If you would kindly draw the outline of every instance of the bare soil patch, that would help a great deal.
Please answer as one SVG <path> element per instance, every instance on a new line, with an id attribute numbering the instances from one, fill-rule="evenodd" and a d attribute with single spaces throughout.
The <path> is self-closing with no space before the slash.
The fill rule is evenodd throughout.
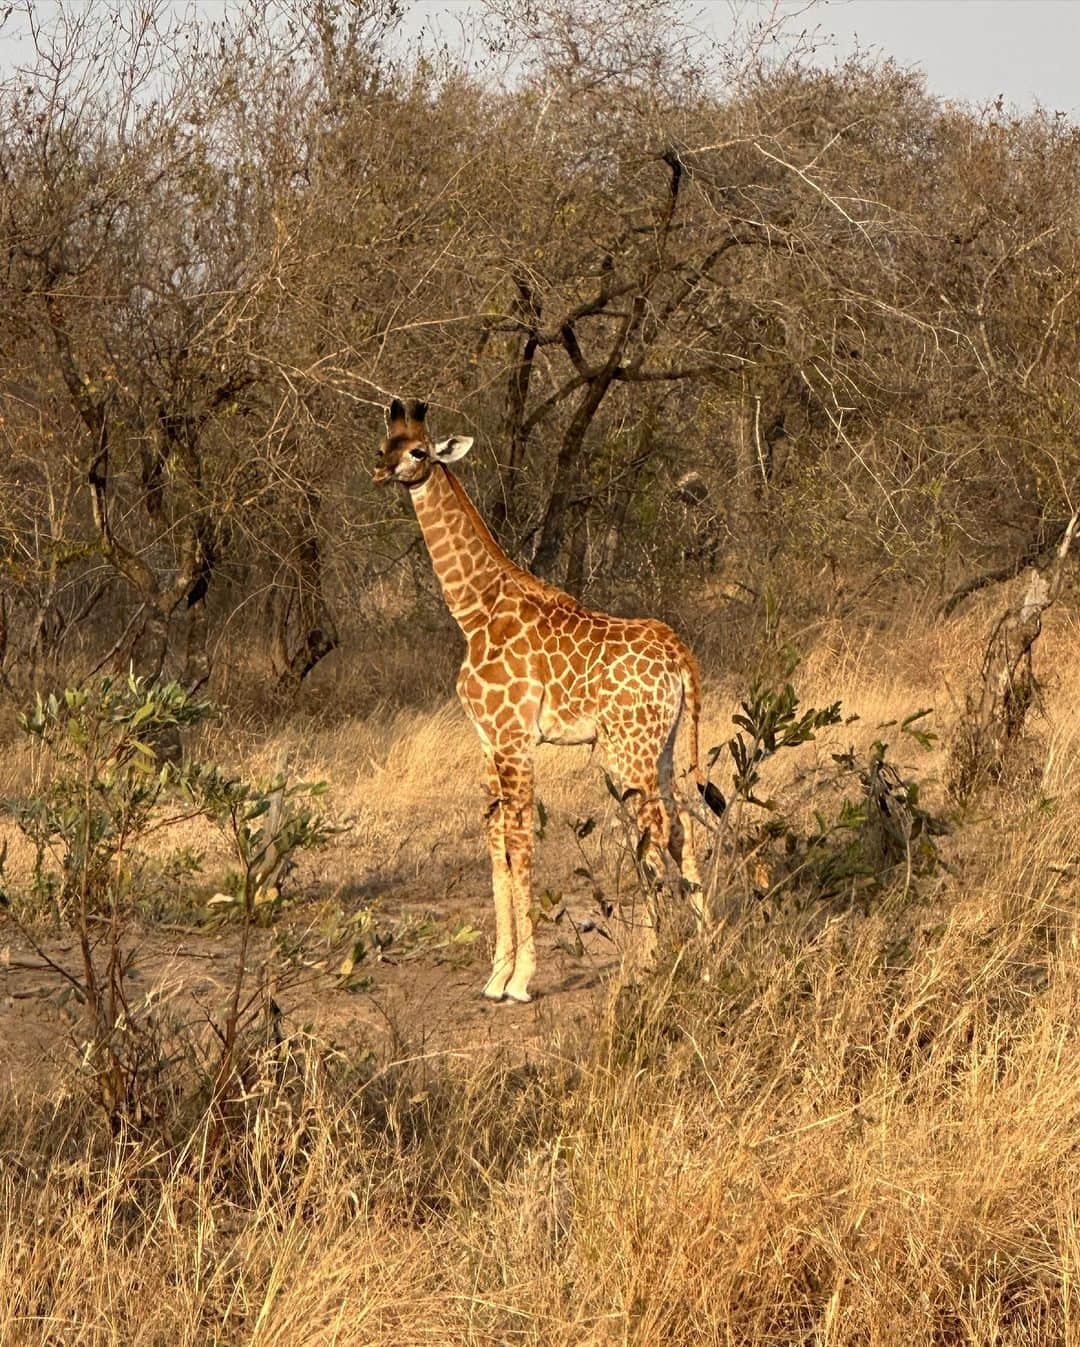
<path id="1" fill-rule="evenodd" d="M 411 891 L 385 897 L 379 904 L 379 924 L 388 933 L 422 924 L 431 933 L 424 939 L 368 954 L 346 986 L 338 973 L 346 951 L 330 947 L 317 932 L 332 904 L 342 927 L 364 904 L 314 896 L 296 904 L 274 926 L 255 933 L 251 961 L 253 970 L 263 969 L 280 1013 L 279 1028 L 285 1036 L 305 1030 L 354 1058 L 369 1050 L 380 1060 L 419 1054 L 430 1056 L 504 1051 L 523 1059 L 558 1032 L 570 1032 L 587 1023 L 618 960 L 612 944 L 596 930 L 582 933 L 583 955 L 574 958 L 558 943 L 562 929 L 542 922 L 537 933 L 540 962 L 532 1004 L 492 1003 L 481 996 L 490 957 L 490 898 L 478 882 L 450 899 Z M 6 961 L 0 972 L 0 1089 L 47 1089 L 78 1060 L 80 1035 L 75 1002 L 60 1003 L 65 981 L 45 960 L 77 972 L 80 950 L 70 937 L 43 936 L 36 949 L 9 921 L 0 921 L 0 946 Z M 123 945 L 138 948 L 134 985 L 168 1004 L 170 1014 L 197 1029 L 225 998 L 237 957 L 239 930 L 230 923 L 211 928 L 145 921 L 133 925 Z M 477 938 L 459 944 L 448 933 L 478 927 Z"/>

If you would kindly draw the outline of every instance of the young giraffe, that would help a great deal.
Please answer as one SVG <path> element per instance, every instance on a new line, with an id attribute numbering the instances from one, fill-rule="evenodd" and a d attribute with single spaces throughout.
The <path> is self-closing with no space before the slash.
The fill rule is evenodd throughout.
<path id="1" fill-rule="evenodd" d="M 691 771 L 709 806 L 719 814 L 724 799 L 698 767 L 699 676 L 694 656 L 667 626 L 655 620 L 629 620 L 594 612 L 515 565 L 498 545 L 464 489 L 447 465 L 463 458 L 474 441 L 458 435 L 434 444 L 425 428 L 426 403 L 393 401 L 387 412 L 387 430 L 374 475 L 375 482 L 395 481 L 407 487 L 448 607 L 466 637 L 467 649 L 457 682 L 458 695 L 483 744 L 491 803 L 488 813 L 488 837 L 493 876 L 496 934 L 493 967 L 483 995 L 527 1003 L 535 962 L 530 886 L 532 849 L 533 756 L 536 745 L 603 742 L 615 776 L 625 791 L 636 791 L 637 821 L 648 837 L 647 856 L 655 875 L 663 874 L 662 848 L 667 848 L 690 887 L 699 923 L 704 916 L 687 812 L 674 805 L 674 747 L 681 714 L 689 711 Z"/>

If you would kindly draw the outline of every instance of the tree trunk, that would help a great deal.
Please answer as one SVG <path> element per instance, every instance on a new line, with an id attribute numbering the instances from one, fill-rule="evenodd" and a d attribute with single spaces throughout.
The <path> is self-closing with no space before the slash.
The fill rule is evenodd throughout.
<path id="1" fill-rule="evenodd" d="M 508 374 L 503 434 L 506 446 L 506 458 L 500 461 L 501 494 L 495 501 L 491 516 L 495 534 L 506 541 L 506 533 L 513 534 L 516 543 L 522 519 L 520 492 L 521 467 L 524 462 L 531 428 L 526 416 L 535 355 L 539 345 L 538 327 L 541 319 L 541 310 L 529 285 L 523 278 L 516 278 L 517 293 L 514 309 L 515 315 L 529 326 L 521 338 L 520 351 Z"/>
<path id="2" fill-rule="evenodd" d="M 306 518 L 298 521 L 303 531 L 294 541 L 289 558 L 289 571 L 281 575 L 271 594 L 271 660 L 275 672 L 283 684 L 298 686 L 317 664 L 340 644 L 337 627 L 323 592 L 322 559 L 317 523 L 320 496 L 310 488 L 306 494 Z"/>
<path id="3" fill-rule="evenodd" d="M 585 590 L 588 555 L 590 501 L 585 501 L 574 508 L 575 521 L 570 536 L 566 574 L 566 588 L 576 597 L 581 598 Z"/>
<path id="4" fill-rule="evenodd" d="M 533 570 L 542 578 L 551 578 L 561 551 L 568 523 L 568 513 L 579 483 L 586 434 L 613 379 L 617 355 L 588 386 L 565 434 L 556 462 L 555 470 L 533 560 Z"/>
<path id="5" fill-rule="evenodd" d="M 1033 649 L 1042 629 L 1042 618 L 1057 596 L 1061 584 L 1063 565 L 1077 527 L 1078 515 L 1072 515 L 1047 579 L 1033 567 L 1023 599 L 1000 616 L 989 638 L 975 692 L 968 695 L 966 711 L 955 736 L 950 755 L 949 787 L 954 796 L 963 801 L 971 797 L 981 786 L 1001 779 L 1025 725 L 1028 711 L 1037 699 L 1040 684 L 1034 673 Z"/>

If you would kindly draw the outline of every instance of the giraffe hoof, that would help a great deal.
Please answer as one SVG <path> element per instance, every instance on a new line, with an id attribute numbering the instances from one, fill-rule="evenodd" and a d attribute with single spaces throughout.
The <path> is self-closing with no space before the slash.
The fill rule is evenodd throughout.
<path id="1" fill-rule="evenodd" d="M 505 994 L 505 999 L 520 1004 L 527 1004 L 531 1002 L 533 998 L 527 990 L 516 991 L 507 987 Z"/>
<path id="2" fill-rule="evenodd" d="M 488 984 L 483 990 L 482 995 L 484 999 L 494 1002 L 501 1002 L 505 997 L 505 990 L 501 987 Z"/>

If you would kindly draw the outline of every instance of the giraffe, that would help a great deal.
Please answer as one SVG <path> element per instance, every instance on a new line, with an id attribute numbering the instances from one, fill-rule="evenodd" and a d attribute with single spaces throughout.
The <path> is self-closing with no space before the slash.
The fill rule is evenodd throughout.
<path id="1" fill-rule="evenodd" d="M 636 805 L 637 822 L 645 838 L 647 863 L 657 877 L 663 873 L 663 849 L 669 851 L 689 889 L 699 925 L 705 916 L 690 827 L 690 812 L 704 822 L 708 817 L 696 800 L 674 803 L 674 747 L 681 716 L 689 714 L 690 768 L 698 790 L 716 815 L 722 812 L 725 801 L 698 766 L 699 673 L 694 656 L 669 627 L 656 620 L 620 618 L 593 611 L 514 564 L 497 543 L 451 467 L 470 450 L 473 438 L 457 435 L 434 443 L 426 427 L 427 404 L 394 399 L 386 412 L 386 434 L 378 453 L 374 481 L 398 483 L 407 488 L 448 608 L 466 639 L 466 653 L 457 681 L 457 694 L 482 743 L 490 803 L 486 817 L 496 924 L 492 970 L 482 994 L 491 999 L 526 1003 L 536 962 L 531 905 L 533 758 L 538 743 L 568 745 L 601 742 L 616 780 Z"/>

